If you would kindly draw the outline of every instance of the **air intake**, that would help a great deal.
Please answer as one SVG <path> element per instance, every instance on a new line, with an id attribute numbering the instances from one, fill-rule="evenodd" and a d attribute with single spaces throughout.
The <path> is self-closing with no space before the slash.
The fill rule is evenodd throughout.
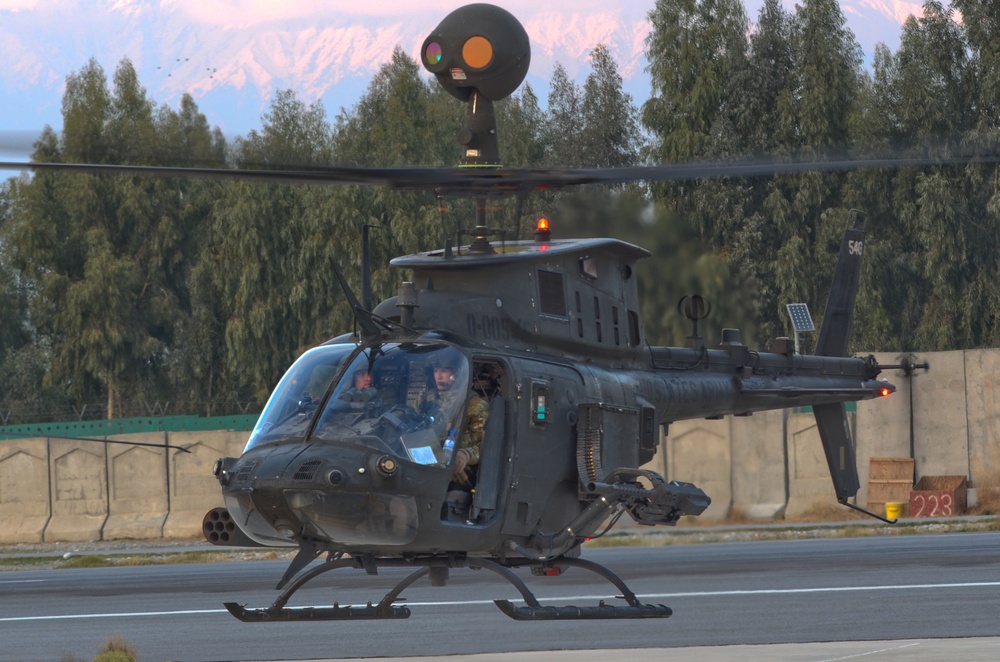
<path id="1" fill-rule="evenodd" d="M 293 480 L 300 481 L 311 481 L 314 477 L 322 464 L 322 460 L 315 459 L 307 461 L 301 465 L 293 476 Z"/>

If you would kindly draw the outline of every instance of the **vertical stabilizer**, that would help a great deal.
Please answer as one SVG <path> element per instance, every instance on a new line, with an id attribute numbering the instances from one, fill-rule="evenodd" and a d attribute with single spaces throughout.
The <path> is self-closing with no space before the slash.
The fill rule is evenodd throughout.
<path id="1" fill-rule="evenodd" d="M 850 228 L 846 231 L 842 244 L 815 352 L 819 356 L 846 356 L 856 298 L 859 286 L 861 271 L 861 263 L 865 234 L 864 229 Z"/>
<path id="2" fill-rule="evenodd" d="M 844 236 L 815 352 L 819 356 L 841 357 L 846 355 L 857 294 L 859 287 L 865 233 L 863 228 L 851 228 L 847 230 Z M 813 406 L 814 413 L 838 501 L 845 504 L 848 498 L 855 497 L 860 486 L 854 449 L 843 402 Z M 852 220 L 857 215 L 852 212 Z"/>
<path id="3" fill-rule="evenodd" d="M 825 454 L 838 501 L 843 503 L 849 498 L 855 497 L 860 487 L 855 455 L 847 420 L 845 407 L 843 403 L 815 405 L 813 409 Z"/>

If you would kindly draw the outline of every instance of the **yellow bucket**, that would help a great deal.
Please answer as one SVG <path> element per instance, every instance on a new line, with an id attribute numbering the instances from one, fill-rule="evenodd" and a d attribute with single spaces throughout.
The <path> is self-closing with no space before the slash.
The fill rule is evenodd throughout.
<path id="1" fill-rule="evenodd" d="M 902 516 L 903 508 L 903 504 L 900 502 L 886 502 L 885 505 L 886 519 L 897 519 Z"/>

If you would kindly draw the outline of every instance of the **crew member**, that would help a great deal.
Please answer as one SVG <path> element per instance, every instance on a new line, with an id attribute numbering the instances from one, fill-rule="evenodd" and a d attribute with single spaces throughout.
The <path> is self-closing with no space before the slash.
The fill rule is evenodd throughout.
<path id="1" fill-rule="evenodd" d="M 457 427 L 454 417 L 461 409 L 463 396 L 467 396 L 465 415 L 465 424 L 452 465 L 452 479 L 458 488 L 468 490 L 474 486 L 474 468 L 479 462 L 485 426 L 489 413 L 488 403 L 483 398 L 471 391 L 464 393 L 462 389 L 455 388 L 456 376 L 454 363 L 444 360 L 435 363 L 433 368 L 434 390 L 427 393 L 424 413 L 436 413 L 444 419 L 434 425 L 442 435 L 450 429 Z"/>
<path id="2" fill-rule="evenodd" d="M 351 402 L 369 402 L 378 396 L 378 390 L 372 386 L 372 377 L 370 372 L 365 368 L 359 368 L 352 374 L 353 386 L 341 395 L 341 399 Z"/>

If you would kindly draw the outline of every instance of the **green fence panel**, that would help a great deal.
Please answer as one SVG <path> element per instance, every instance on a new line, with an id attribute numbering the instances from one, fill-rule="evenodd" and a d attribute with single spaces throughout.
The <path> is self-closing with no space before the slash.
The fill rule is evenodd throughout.
<path id="1" fill-rule="evenodd" d="M 214 417 L 184 416 L 153 417 L 27 424 L 0 427 L 0 439 L 5 440 L 29 436 L 48 437 L 101 437 L 151 432 L 181 432 L 231 430 L 249 432 L 255 425 L 260 414 L 248 414 Z"/>

